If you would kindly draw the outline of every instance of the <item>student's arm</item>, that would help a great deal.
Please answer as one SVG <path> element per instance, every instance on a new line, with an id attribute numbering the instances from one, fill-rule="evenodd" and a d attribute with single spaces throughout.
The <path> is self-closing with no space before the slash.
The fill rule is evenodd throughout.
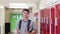
<path id="1" fill-rule="evenodd" d="M 34 29 L 34 31 L 30 33 L 32 34 L 36 34 L 37 33 L 37 29 Z"/>
<path id="2" fill-rule="evenodd" d="M 36 34 L 38 32 L 37 29 L 38 28 L 36 24 L 36 23 L 33 22 L 33 32 L 30 33 L 32 34 Z"/>

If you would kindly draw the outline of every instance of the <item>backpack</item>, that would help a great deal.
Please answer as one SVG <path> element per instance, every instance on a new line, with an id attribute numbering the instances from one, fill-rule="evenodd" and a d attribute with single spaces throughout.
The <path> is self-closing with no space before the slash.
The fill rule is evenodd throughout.
<path id="1" fill-rule="evenodd" d="M 31 33 L 33 30 L 33 26 L 31 30 L 30 27 L 31 20 L 28 20 L 27 29 L 27 31 Z M 22 20 L 20 20 L 19 23 L 19 29 L 21 29 Z"/>

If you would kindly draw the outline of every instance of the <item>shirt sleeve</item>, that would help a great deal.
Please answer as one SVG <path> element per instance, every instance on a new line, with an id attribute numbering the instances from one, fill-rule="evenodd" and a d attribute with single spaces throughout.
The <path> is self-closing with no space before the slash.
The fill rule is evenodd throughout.
<path id="1" fill-rule="evenodd" d="M 33 20 L 32 24 L 33 22 L 33 29 L 37 29 L 38 28 L 36 24 L 36 22 L 35 24 Z"/>

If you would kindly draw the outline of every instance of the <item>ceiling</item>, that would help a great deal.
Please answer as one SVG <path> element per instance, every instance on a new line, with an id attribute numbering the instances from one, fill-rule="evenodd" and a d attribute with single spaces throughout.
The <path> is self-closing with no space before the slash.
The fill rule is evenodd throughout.
<path id="1" fill-rule="evenodd" d="M 8 6 L 10 2 L 11 3 L 40 3 L 40 0 L 0 0 L 0 5 L 3 5 Z"/>

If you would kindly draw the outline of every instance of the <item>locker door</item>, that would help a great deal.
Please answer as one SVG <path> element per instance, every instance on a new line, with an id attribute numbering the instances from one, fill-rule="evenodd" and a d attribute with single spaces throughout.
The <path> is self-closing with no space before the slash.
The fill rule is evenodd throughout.
<path id="1" fill-rule="evenodd" d="M 46 8 L 46 34 L 48 34 L 48 12 L 49 8 Z"/>
<path id="2" fill-rule="evenodd" d="M 44 34 L 46 34 L 46 9 L 44 9 Z"/>
<path id="3" fill-rule="evenodd" d="M 42 19 L 43 24 L 42 22 L 43 26 L 42 25 L 43 29 L 42 27 L 43 31 L 43 34 L 45 34 L 45 19 L 44 14 L 44 10 L 43 8 L 42 15 L 43 13 L 42 17 L 43 21 Z"/>
<path id="4" fill-rule="evenodd" d="M 45 33 L 46 34 L 48 34 L 48 30 L 47 32 L 48 26 L 48 12 L 49 8 L 45 8 L 44 11 L 45 15 L 44 13 L 45 21 L 45 31 L 44 29 Z"/>
<path id="5" fill-rule="evenodd" d="M 41 16 L 40 21 L 40 34 L 42 34 L 42 26 L 43 28 L 42 23 L 42 9 L 40 12 L 40 18 Z"/>
<path id="6" fill-rule="evenodd" d="M 47 34 L 49 34 L 50 30 L 49 24 L 50 12 L 50 8 L 47 8 Z"/>
<path id="7" fill-rule="evenodd" d="M 43 20 L 43 11 L 42 9 L 40 13 L 41 19 L 41 34 L 45 34 L 43 32 L 43 25 L 44 27 L 43 23 L 44 25 Z"/>
<path id="8" fill-rule="evenodd" d="M 48 34 L 51 34 L 51 27 L 50 29 L 51 25 L 51 8 L 48 8 L 48 24 L 47 28 L 48 26 L 47 32 L 48 30 Z"/>
<path id="9" fill-rule="evenodd" d="M 56 5 L 56 9 L 57 21 L 57 34 L 60 34 L 60 4 L 58 4 Z"/>
<path id="10" fill-rule="evenodd" d="M 55 7 L 51 7 L 51 16 L 52 20 L 51 31 L 52 33 L 50 34 L 54 34 L 54 30 L 55 24 Z"/>

